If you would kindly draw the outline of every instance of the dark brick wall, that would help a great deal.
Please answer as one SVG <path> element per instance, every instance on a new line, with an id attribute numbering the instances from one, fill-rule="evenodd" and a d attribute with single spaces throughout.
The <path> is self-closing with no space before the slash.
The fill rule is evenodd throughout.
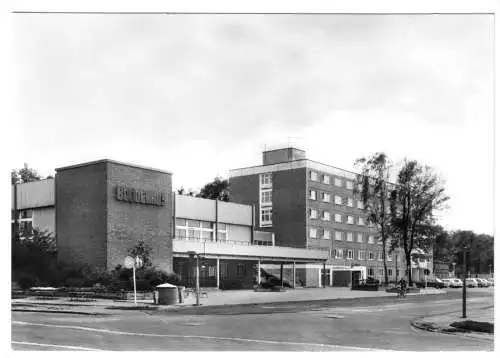
<path id="1" fill-rule="evenodd" d="M 273 183 L 273 230 L 275 234 L 276 246 L 306 247 L 306 168 L 275 172 L 272 177 Z"/>
<path id="2" fill-rule="evenodd" d="M 142 240 L 152 248 L 152 254 L 153 264 L 166 271 L 172 272 L 172 211 L 173 207 L 172 188 L 172 179 L 170 174 L 111 162 L 108 165 L 108 180 L 107 185 L 108 199 L 107 203 L 108 213 L 107 233 L 108 239 L 107 258 L 107 268 L 112 269 L 117 265 L 122 263 L 127 254 L 128 250 L 135 246 L 139 240 Z M 115 196 L 115 189 L 116 185 L 124 185 L 131 188 L 168 193 L 166 206 L 158 206 L 118 201 Z"/>
<path id="3" fill-rule="evenodd" d="M 259 175 L 257 174 L 255 175 L 251 175 L 236 177 L 232 177 L 229 179 L 230 189 L 230 194 L 231 202 L 239 203 L 249 205 L 254 205 L 256 209 L 256 215 L 257 213 L 259 202 Z M 258 225 L 257 216 L 256 218 L 256 225 Z"/>
<path id="4" fill-rule="evenodd" d="M 107 263 L 106 246 L 106 206 L 107 202 L 106 179 L 106 162 L 97 164 L 66 169 L 56 172 L 56 236 L 58 251 L 58 260 L 69 263 L 83 263 L 105 268 Z"/>
<path id="5" fill-rule="evenodd" d="M 306 169 L 302 168 L 285 171 L 277 171 L 272 173 L 272 183 L 273 187 L 272 196 L 273 223 L 272 227 L 259 227 L 259 174 L 230 178 L 231 196 L 233 202 L 252 205 L 255 205 L 256 223 L 257 230 L 275 232 L 275 246 L 306 247 Z"/>

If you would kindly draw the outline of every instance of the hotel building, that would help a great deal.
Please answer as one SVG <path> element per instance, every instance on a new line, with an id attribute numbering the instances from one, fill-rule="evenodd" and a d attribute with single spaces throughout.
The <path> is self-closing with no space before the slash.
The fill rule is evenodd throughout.
<path id="1" fill-rule="evenodd" d="M 354 194 L 353 188 L 356 183 L 356 174 L 348 171 L 307 159 L 305 151 L 295 148 L 284 148 L 262 152 L 262 165 L 231 170 L 229 179 L 232 201 L 255 206 L 257 213 L 256 229 L 274 233 L 276 245 L 301 248 L 327 249 L 331 253 L 324 266 L 317 264 L 306 264 L 298 267 L 300 284 L 307 286 L 321 285 L 325 275 L 325 285 L 342 286 L 349 285 L 352 279 L 372 276 L 383 281 L 384 275 L 382 256 L 383 246 L 377 235 L 375 228 L 368 225 L 360 198 Z M 386 248 L 389 279 L 395 280 L 396 276 L 401 277 L 405 275 L 404 255 L 391 253 Z M 414 277 L 418 276 L 419 268 L 433 266 L 427 259 L 423 259 L 415 264 Z"/>

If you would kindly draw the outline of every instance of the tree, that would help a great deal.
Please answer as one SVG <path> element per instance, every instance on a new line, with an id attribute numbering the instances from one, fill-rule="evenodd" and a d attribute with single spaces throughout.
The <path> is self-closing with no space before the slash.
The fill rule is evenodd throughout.
<path id="1" fill-rule="evenodd" d="M 140 240 L 134 247 L 129 250 L 129 254 L 133 257 L 140 256 L 143 261 L 143 267 L 146 268 L 152 267 L 152 259 L 151 254 L 152 248 L 142 240 Z"/>
<path id="2" fill-rule="evenodd" d="M 42 178 L 38 172 L 34 169 L 30 168 L 25 164 L 24 168 L 20 169 L 15 169 L 11 171 L 11 178 L 12 184 L 24 183 L 42 180 Z"/>
<path id="3" fill-rule="evenodd" d="M 405 159 L 397 177 L 397 183 L 391 193 L 390 202 L 391 222 L 393 237 L 397 245 L 402 244 L 404 251 L 409 284 L 412 285 L 411 261 L 412 257 L 412 250 L 418 246 L 415 245 L 418 239 L 428 231 L 435 221 L 434 212 L 441 209 L 449 198 L 445 194 L 445 190 L 442 183 L 430 167 L 423 166 L 416 161 L 409 161 Z"/>
<path id="4" fill-rule="evenodd" d="M 358 195 L 363 203 L 363 210 L 366 215 L 367 223 L 375 226 L 383 246 L 382 258 L 383 258 L 385 284 L 387 285 L 389 280 L 388 274 L 386 254 L 387 242 L 391 233 L 391 219 L 389 211 L 389 184 L 390 170 L 392 166 L 385 153 L 376 153 L 368 158 L 360 158 L 355 161 L 355 166 L 361 166 L 361 173 L 357 175 L 357 185 L 353 189 L 355 195 Z M 362 190 L 357 189 L 359 184 Z"/>
<path id="5" fill-rule="evenodd" d="M 230 201 L 229 185 L 229 181 L 227 179 L 223 179 L 217 176 L 212 182 L 208 183 L 203 187 L 198 195 L 195 196 L 210 199 L 215 199 L 227 202 Z"/>
<path id="6" fill-rule="evenodd" d="M 185 191 L 187 190 L 183 188 L 185 187 L 180 186 L 182 187 L 179 189 L 177 189 L 177 194 L 182 195 L 191 196 L 195 196 L 195 192 L 194 191 L 190 189 L 191 190 Z"/>

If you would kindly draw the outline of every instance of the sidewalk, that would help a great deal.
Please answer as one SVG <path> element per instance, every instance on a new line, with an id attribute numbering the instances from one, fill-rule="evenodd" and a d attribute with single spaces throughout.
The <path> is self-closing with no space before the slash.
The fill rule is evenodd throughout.
<path id="1" fill-rule="evenodd" d="M 204 306 L 234 305 L 243 304 L 252 304 L 282 302 L 309 301 L 369 297 L 386 297 L 395 296 L 395 293 L 389 293 L 382 289 L 378 291 L 353 291 L 348 288 L 328 287 L 326 288 L 303 288 L 291 289 L 284 292 L 256 292 L 252 290 L 224 291 L 217 291 L 209 292 L 206 298 L 200 298 L 200 303 Z M 408 295 L 433 294 L 446 293 L 443 290 L 429 289 L 425 292 L 417 293 Z M 191 305 L 195 304 L 196 300 L 195 296 L 191 295 L 185 300 L 185 305 Z"/>
<path id="2" fill-rule="evenodd" d="M 252 290 L 217 291 L 209 291 L 206 297 L 200 297 L 201 306 L 214 306 L 237 305 L 271 303 L 280 302 L 314 301 L 371 297 L 390 297 L 396 294 L 383 291 L 353 291 L 348 288 L 338 288 L 329 287 L 325 288 L 305 288 L 291 289 L 284 292 L 256 292 Z M 114 309 L 128 310 L 137 309 L 160 309 L 176 310 L 191 307 L 196 304 L 196 298 L 193 294 L 185 299 L 184 303 L 173 306 L 157 306 L 150 300 L 137 300 L 137 307 L 133 301 L 123 301 L 99 299 L 88 302 L 72 302 L 66 297 L 49 300 L 42 300 L 35 297 L 12 299 L 12 311 L 54 312 L 84 314 L 112 314 Z M 408 295 L 435 294 L 445 293 L 445 290 L 429 289 L 418 293 Z"/>
<path id="3" fill-rule="evenodd" d="M 488 324 L 494 325 L 494 315 L 493 306 L 485 307 L 473 309 L 469 309 L 467 312 L 467 318 L 462 318 L 462 312 L 460 311 L 446 314 L 423 317 L 411 321 L 412 326 L 418 329 L 449 334 L 459 334 L 481 339 L 490 340 L 494 339 L 493 333 L 480 332 L 476 331 L 474 326 L 478 326 L 477 322 L 486 323 L 480 326 L 488 326 Z"/>

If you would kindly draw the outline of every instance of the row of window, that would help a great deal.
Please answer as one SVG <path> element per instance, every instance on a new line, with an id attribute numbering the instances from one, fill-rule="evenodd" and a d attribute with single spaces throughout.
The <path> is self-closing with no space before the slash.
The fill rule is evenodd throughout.
<path id="1" fill-rule="evenodd" d="M 339 223 L 346 223 L 352 225 L 356 224 L 360 226 L 365 226 L 365 222 L 364 218 L 360 216 L 355 219 L 355 217 L 350 215 L 344 215 L 335 213 L 333 217 L 334 218 L 334 222 Z M 330 212 L 326 211 L 321 211 L 321 217 L 319 217 L 319 211 L 316 209 L 309 209 L 309 219 L 320 219 L 324 221 L 331 221 L 332 217 Z"/>
<path id="2" fill-rule="evenodd" d="M 176 237 L 180 238 L 203 239 L 210 240 L 214 240 L 215 227 L 215 223 L 206 221 L 194 220 L 180 218 L 176 218 Z M 228 240 L 228 225 L 223 223 L 217 223 L 217 241 L 224 241 Z"/>
<path id="3" fill-rule="evenodd" d="M 374 235 L 367 235 L 363 233 L 359 233 L 336 231 L 333 232 L 328 229 L 309 228 L 309 238 L 316 239 L 332 239 L 332 235 L 334 235 L 336 241 L 343 241 L 354 242 L 354 238 L 356 238 L 356 242 L 362 243 L 365 242 L 364 238 L 367 237 L 367 242 L 370 244 L 374 244 L 377 242 L 381 244 L 375 237 Z"/>
<path id="4" fill-rule="evenodd" d="M 310 171 L 309 174 L 309 179 L 313 181 L 321 182 L 325 184 L 330 184 L 331 182 L 331 175 L 323 174 L 319 174 L 318 172 L 314 171 Z M 344 187 L 344 181 L 345 183 L 345 187 L 348 189 L 352 190 L 354 185 L 352 180 L 343 179 L 338 177 L 333 177 L 333 182 L 335 186 L 340 187 Z"/>
<path id="5" fill-rule="evenodd" d="M 367 275 L 370 276 L 375 276 L 375 269 L 372 267 L 368 267 L 367 270 Z M 396 272 L 397 271 L 390 268 L 388 268 L 388 276 L 391 277 L 395 275 Z M 383 277 L 384 275 L 384 270 L 383 268 L 379 268 L 377 271 L 378 276 Z M 403 277 L 405 273 L 404 270 L 400 270 L 400 277 Z"/>
<path id="6" fill-rule="evenodd" d="M 309 199 L 314 200 L 319 200 L 323 202 L 330 203 L 331 201 L 331 194 L 324 192 L 318 192 L 317 190 L 311 189 L 309 191 Z M 342 197 L 335 194 L 333 203 L 339 206 L 343 206 L 354 207 L 354 202 L 352 197 Z M 361 200 L 357 200 L 357 209 L 363 209 L 364 205 Z"/>
<path id="7" fill-rule="evenodd" d="M 371 261 L 375 260 L 382 261 L 383 259 L 381 251 L 375 252 L 373 251 L 357 250 L 357 256 L 355 255 L 356 251 L 354 249 L 338 248 L 334 248 L 332 252 L 332 257 L 339 259 L 343 259 L 352 260 L 356 257 L 358 261 L 359 260 L 367 260 Z M 387 254 L 387 261 L 392 261 L 393 259 L 392 254 Z"/>

